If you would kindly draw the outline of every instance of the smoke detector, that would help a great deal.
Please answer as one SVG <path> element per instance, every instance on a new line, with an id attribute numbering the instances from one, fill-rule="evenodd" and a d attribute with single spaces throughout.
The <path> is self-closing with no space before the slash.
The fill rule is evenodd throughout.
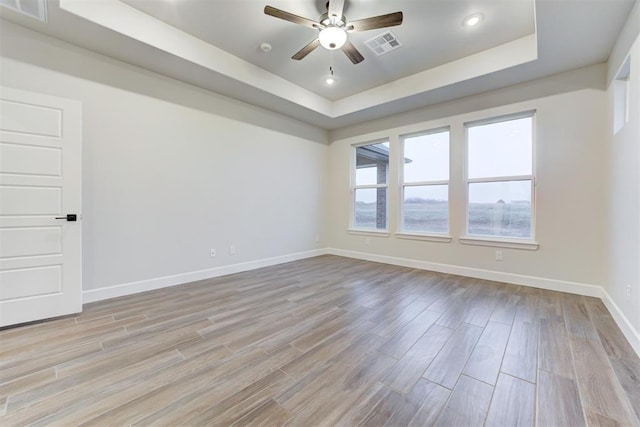
<path id="1" fill-rule="evenodd" d="M 269 53 L 272 49 L 272 48 L 271 44 L 264 42 L 260 44 L 260 50 L 265 53 Z"/>

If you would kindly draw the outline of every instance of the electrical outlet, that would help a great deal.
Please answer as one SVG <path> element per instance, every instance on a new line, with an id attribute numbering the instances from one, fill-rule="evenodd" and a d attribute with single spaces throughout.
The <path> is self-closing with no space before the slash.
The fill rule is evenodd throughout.
<path id="1" fill-rule="evenodd" d="M 316 234 L 315 238 L 315 242 L 318 243 L 320 242 L 320 235 L 318 234 Z"/>
<path id="2" fill-rule="evenodd" d="M 501 250 L 497 250 L 495 254 L 495 257 L 496 261 L 503 261 L 503 252 Z"/>
<path id="3" fill-rule="evenodd" d="M 236 253 L 236 249 L 235 245 L 231 245 L 229 248 L 229 254 L 231 255 L 235 255 Z"/>
<path id="4" fill-rule="evenodd" d="M 627 285 L 626 290 L 626 296 L 629 297 L 631 296 L 632 289 L 631 285 Z"/>
<path id="5" fill-rule="evenodd" d="M 369 246 L 371 241 L 371 239 L 369 238 L 365 238 L 365 242 L 364 242 L 366 246 Z"/>
<path id="6" fill-rule="evenodd" d="M 216 250 L 217 249 L 213 248 L 211 249 L 210 250 L 210 256 L 212 257 L 216 257 Z"/>

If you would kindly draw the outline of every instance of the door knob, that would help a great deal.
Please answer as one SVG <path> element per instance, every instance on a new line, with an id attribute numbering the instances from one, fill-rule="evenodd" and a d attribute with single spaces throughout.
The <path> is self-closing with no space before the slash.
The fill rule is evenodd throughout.
<path id="1" fill-rule="evenodd" d="M 72 221 L 77 221 L 77 215 L 75 214 L 68 214 L 65 216 L 59 217 L 55 217 L 55 219 L 64 219 L 67 221 L 74 222 Z"/>

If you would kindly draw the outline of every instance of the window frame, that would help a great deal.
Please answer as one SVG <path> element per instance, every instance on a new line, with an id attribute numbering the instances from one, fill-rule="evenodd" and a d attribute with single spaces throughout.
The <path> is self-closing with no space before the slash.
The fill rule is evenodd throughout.
<path id="1" fill-rule="evenodd" d="M 537 110 L 527 110 L 521 112 L 489 117 L 484 119 L 463 122 L 464 131 L 463 164 L 464 208 L 464 232 L 458 241 L 463 244 L 504 247 L 518 249 L 537 250 L 539 246 L 536 240 L 536 176 Z M 514 120 L 531 117 L 531 175 L 498 176 L 477 178 L 469 178 L 469 128 Z M 473 234 L 469 234 L 469 190 L 470 184 L 479 183 L 508 182 L 514 181 L 531 181 L 531 234 L 529 238 Z"/>
<path id="2" fill-rule="evenodd" d="M 613 109 L 612 113 L 613 117 L 613 134 L 616 135 L 625 128 L 629 121 L 629 116 L 631 93 L 631 86 L 630 82 L 631 70 L 631 59 L 629 54 L 620 67 L 613 82 Z"/>
<path id="3" fill-rule="evenodd" d="M 353 144 L 350 147 L 350 214 L 349 227 L 348 231 L 353 234 L 384 236 L 389 236 L 389 198 L 389 187 L 391 159 L 391 138 L 381 138 L 369 141 Z M 369 145 L 382 144 L 386 142 L 389 146 L 389 157 L 386 184 L 372 184 L 356 185 L 357 148 Z M 386 227 L 383 229 L 362 227 L 355 224 L 355 202 L 356 190 L 361 189 L 377 189 L 380 188 L 386 188 L 385 218 Z"/>
<path id="4" fill-rule="evenodd" d="M 447 243 L 453 241 L 450 234 L 451 226 L 451 172 L 452 168 L 451 161 L 451 125 L 445 125 L 421 131 L 399 135 L 398 176 L 398 210 L 399 214 L 396 226 L 397 230 L 394 235 L 399 238 L 418 240 L 423 240 Z M 448 133 L 448 156 L 449 168 L 448 179 L 444 180 L 420 181 L 411 182 L 407 183 L 404 178 L 405 139 L 435 134 L 444 132 Z M 443 232 L 428 231 L 424 232 L 409 230 L 404 229 L 404 196 L 406 187 L 433 186 L 438 185 L 447 185 L 447 230 Z"/>

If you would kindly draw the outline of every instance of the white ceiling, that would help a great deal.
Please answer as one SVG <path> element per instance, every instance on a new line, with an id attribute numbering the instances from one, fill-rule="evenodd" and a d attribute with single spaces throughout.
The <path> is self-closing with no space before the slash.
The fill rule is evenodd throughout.
<path id="1" fill-rule="evenodd" d="M 349 38 L 367 59 L 358 65 L 351 64 L 342 52 L 317 49 L 301 61 L 290 60 L 293 54 L 318 35 L 316 30 L 264 15 L 263 9 L 266 4 L 315 20 L 325 11 L 324 0 L 273 1 L 267 0 L 49 0 L 48 5 L 48 23 L 44 24 L 5 9 L 0 10 L 1 17 L 46 34 L 150 70 L 329 129 L 341 127 L 605 61 L 635 0 L 536 0 L 476 0 L 347 0 L 344 13 L 351 21 L 397 11 L 404 11 L 404 23 L 390 29 L 405 46 L 378 58 L 363 43 L 386 30 L 350 33 Z M 473 13 L 483 13 L 484 19 L 477 27 L 467 28 L 462 25 L 464 18 Z M 331 87 L 323 82 L 331 65 L 338 81 Z M 266 54 L 258 48 L 263 41 L 272 44 L 272 51 Z"/>
<path id="2" fill-rule="evenodd" d="M 404 46 L 400 49 L 379 57 L 367 48 L 364 42 L 386 30 L 382 29 L 350 34 L 350 39 L 366 58 L 362 64 L 353 65 L 341 51 L 330 51 L 319 47 L 302 61 L 290 60 L 291 56 L 318 35 L 316 30 L 265 15 L 262 10 L 266 4 L 315 20 L 325 11 L 326 0 L 291 1 L 253 0 L 209 1 L 203 0 L 162 1 L 154 0 L 122 0 L 142 11 L 264 69 L 331 100 L 337 100 L 399 79 L 535 33 L 533 0 L 501 1 L 490 0 L 409 1 L 389 0 L 384 1 L 352 0 L 347 2 L 344 13 L 351 21 L 403 10 L 404 20 L 403 25 L 390 28 Z M 462 26 L 463 18 L 477 12 L 482 12 L 485 18 L 483 24 L 472 28 Z M 330 87 L 323 83 L 331 64 L 339 83 Z M 259 49 L 260 42 L 269 42 L 273 48 L 267 55 Z M 223 15 L 224 19 L 212 18 Z"/>

